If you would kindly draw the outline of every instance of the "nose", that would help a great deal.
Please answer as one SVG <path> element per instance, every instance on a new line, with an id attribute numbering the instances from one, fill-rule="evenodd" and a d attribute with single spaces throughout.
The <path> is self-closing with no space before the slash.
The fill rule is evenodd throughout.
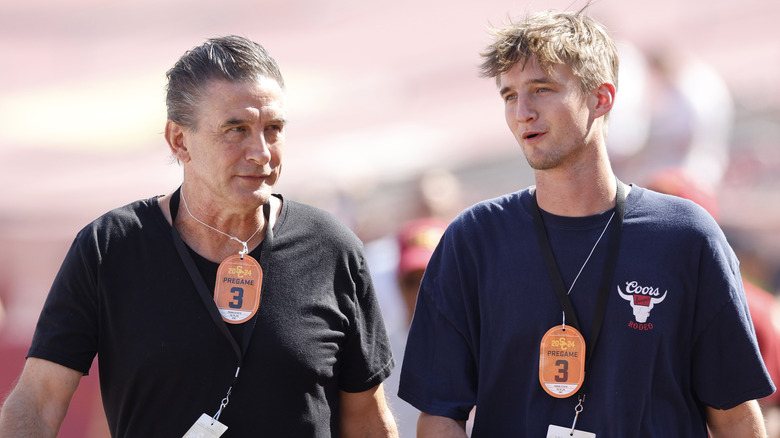
<path id="1" fill-rule="evenodd" d="M 260 134 L 261 135 L 254 136 L 247 146 L 246 154 L 246 158 L 248 161 L 256 163 L 260 165 L 265 165 L 271 161 L 271 151 L 268 143 L 264 135 Z"/>
<path id="2" fill-rule="evenodd" d="M 537 118 L 537 114 L 534 108 L 530 99 L 522 97 L 518 97 L 516 100 L 516 105 L 514 117 L 519 122 L 526 122 L 535 120 Z"/>

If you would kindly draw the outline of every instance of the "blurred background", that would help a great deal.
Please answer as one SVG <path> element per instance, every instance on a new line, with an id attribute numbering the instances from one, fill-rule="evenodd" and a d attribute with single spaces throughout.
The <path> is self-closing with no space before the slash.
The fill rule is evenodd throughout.
<path id="1" fill-rule="evenodd" d="M 391 2 L 344 0 L 179 1 L 31 0 L 0 3 L 0 350 L 0 393 L 5 396 L 21 368 L 42 303 L 70 242 L 81 227 L 109 209 L 176 189 L 182 175 L 171 159 L 163 137 L 165 73 L 184 51 L 213 36 L 237 33 L 263 44 L 279 63 L 288 86 L 288 135 L 284 174 L 277 190 L 287 197 L 313 204 L 335 213 L 368 243 L 393 234 L 404 220 L 434 214 L 449 219 L 459 210 L 477 201 L 524 188 L 533 183 L 532 174 L 504 122 L 502 105 L 493 81 L 478 77 L 479 52 L 488 42 L 487 26 L 542 9 L 579 10 L 584 1 L 495 0 L 489 1 L 398 0 Z M 684 167 L 710 185 L 718 201 L 720 221 L 742 261 L 743 274 L 772 293 L 780 292 L 780 46 L 780 3 L 767 1 L 679 0 L 598 0 L 588 14 L 606 23 L 621 49 L 621 76 L 616 107 L 611 116 L 609 148 L 619 178 L 642 185 L 656 170 L 670 166 Z M 84 378 L 60 436 L 106 436 L 99 422 L 89 428 L 100 401 L 95 398 L 96 377 Z"/>

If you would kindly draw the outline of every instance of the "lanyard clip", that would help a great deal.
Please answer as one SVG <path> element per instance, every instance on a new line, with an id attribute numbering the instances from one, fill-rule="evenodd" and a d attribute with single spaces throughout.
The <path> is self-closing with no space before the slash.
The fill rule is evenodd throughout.
<path id="1" fill-rule="evenodd" d="M 249 253 L 248 247 L 248 243 L 243 241 L 238 241 L 243 245 L 243 249 L 238 253 L 241 257 L 242 261 L 245 255 Z"/>
<path id="2" fill-rule="evenodd" d="M 583 410 L 583 404 L 585 397 L 584 393 L 583 395 L 579 397 L 577 406 L 575 408 L 575 416 L 571 427 L 571 431 L 570 434 L 573 435 L 578 418 L 578 416 Z"/>

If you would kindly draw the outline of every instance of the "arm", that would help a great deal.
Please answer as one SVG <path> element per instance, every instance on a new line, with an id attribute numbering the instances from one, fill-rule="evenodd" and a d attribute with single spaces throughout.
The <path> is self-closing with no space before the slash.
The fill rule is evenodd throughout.
<path id="1" fill-rule="evenodd" d="M 720 410 L 707 406 L 706 411 L 706 418 L 709 431 L 713 438 L 727 437 L 742 438 L 766 438 L 766 432 L 761 411 L 757 401 L 751 400 L 728 410 Z"/>
<path id="2" fill-rule="evenodd" d="M 465 429 L 466 421 L 457 421 L 447 417 L 437 416 L 431 415 L 421 412 L 418 422 L 417 429 L 417 436 L 421 438 L 431 437 L 442 438 L 467 438 Z"/>
<path id="3" fill-rule="evenodd" d="M 0 437 L 56 437 L 67 410 L 68 406 L 81 378 L 82 373 L 49 361 L 28 357 L 18 383 L 6 400 L 0 413 Z"/>
<path id="4" fill-rule="evenodd" d="M 367 391 L 356 393 L 341 392 L 340 405 L 340 438 L 377 438 L 381 437 L 392 438 L 398 438 L 396 423 L 386 401 L 382 384 Z"/>

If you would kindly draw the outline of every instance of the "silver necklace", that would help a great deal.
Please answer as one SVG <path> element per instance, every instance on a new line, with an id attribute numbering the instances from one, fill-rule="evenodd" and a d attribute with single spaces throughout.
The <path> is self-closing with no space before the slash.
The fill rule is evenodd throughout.
<path id="1" fill-rule="evenodd" d="M 591 250 L 572 283 L 567 292 L 567 294 L 570 294 L 577 280 L 587 264 L 599 243 L 608 228 L 615 213 L 613 212 L 608 221 L 594 245 Z M 562 324 L 565 328 L 565 312 L 561 312 L 563 313 L 563 322 Z"/>
<path id="2" fill-rule="evenodd" d="M 248 246 L 248 242 L 252 240 L 259 231 L 263 228 L 264 224 L 261 224 L 259 228 L 245 241 L 243 241 L 214 227 L 211 226 L 200 220 L 192 214 L 189 208 L 186 200 L 184 194 L 183 190 L 181 190 L 181 197 L 186 210 L 190 217 L 191 217 L 196 221 L 201 224 L 225 236 L 242 244 L 243 247 L 241 251 L 239 251 L 239 255 L 243 256 L 249 253 Z"/>
<path id="3" fill-rule="evenodd" d="M 594 245 L 585 261 L 581 267 L 577 275 L 571 285 L 567 293 L 570 294 L 576 282 L 584 268 L 590 259 L 595 249 L 605 233 L 611 221 L 614 216 L 614 212 L 613 212 L 599 237 Z"/>

